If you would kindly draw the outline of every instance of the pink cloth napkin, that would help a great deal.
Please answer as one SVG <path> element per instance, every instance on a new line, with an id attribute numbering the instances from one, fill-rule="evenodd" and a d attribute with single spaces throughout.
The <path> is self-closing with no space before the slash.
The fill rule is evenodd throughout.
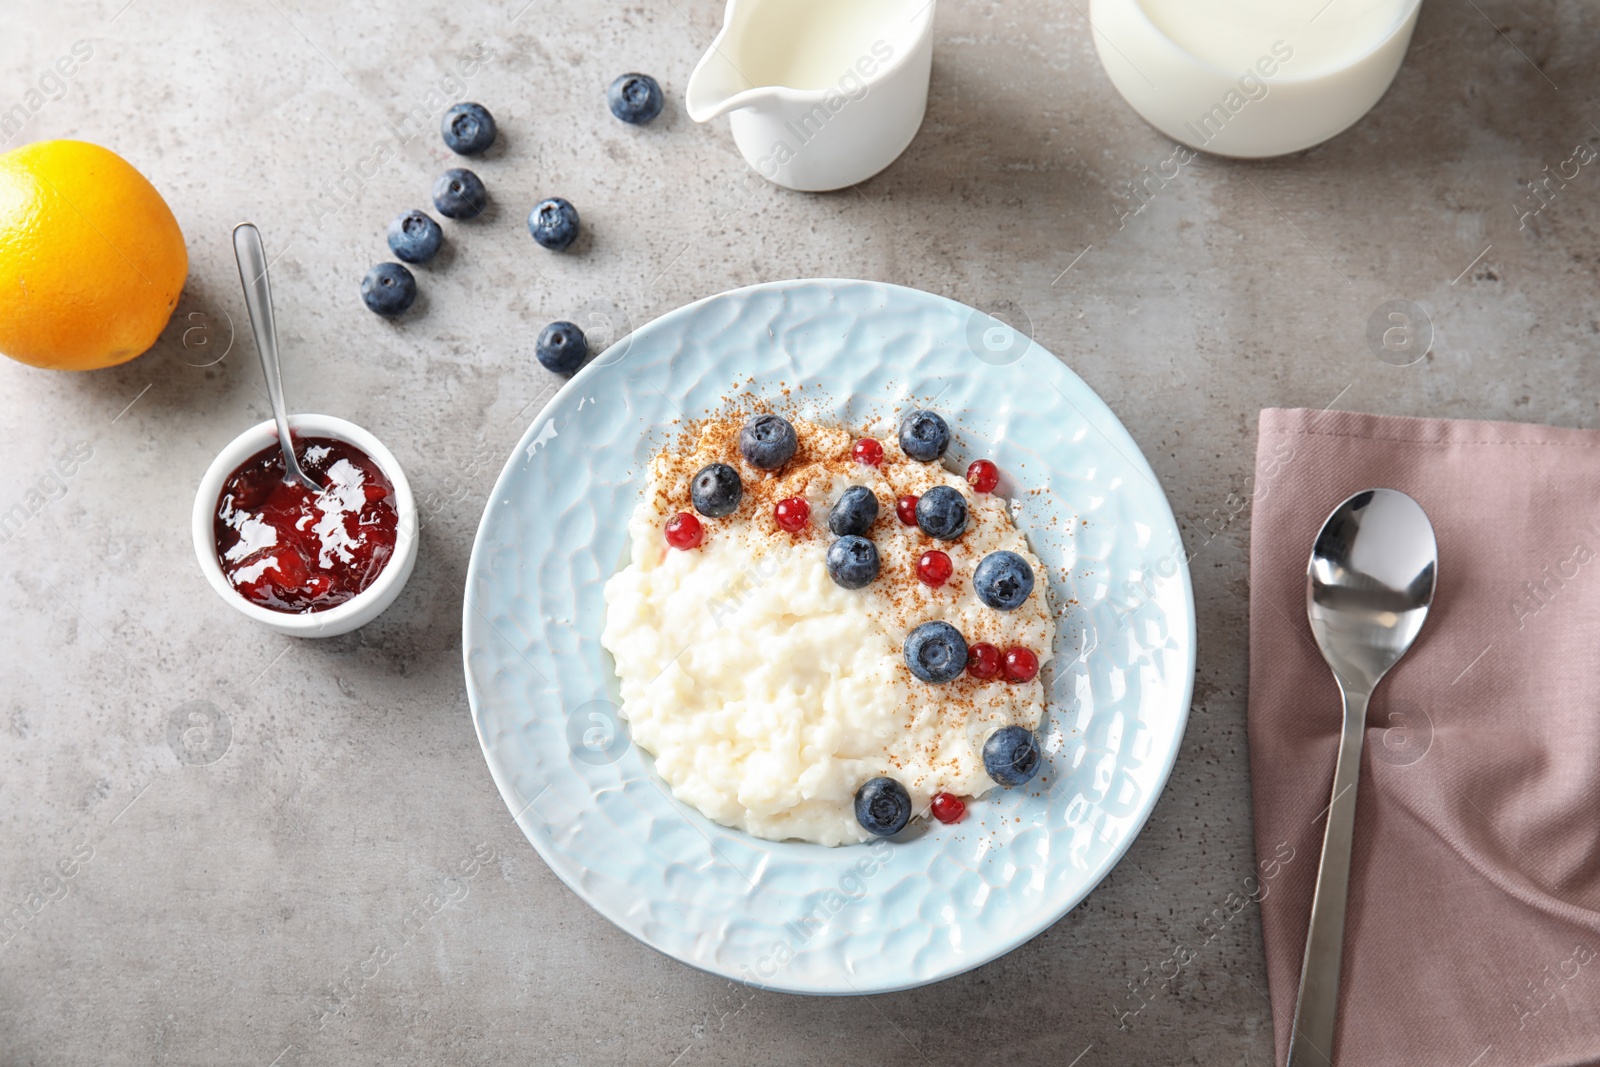
<path id="1" fill-rule="evenodd" d="M 1251 547 L 1249 738 L 1261 912 L 1279 1065 L 1285 1062 L 1340 723 L 1339 692 L 1310 635 L 1304 603 L 1306 563 L 1314 537 L 1331 508 L 1358 489 L 1389 486 L 1414 496 L 1430 516 L 1440 545 L 1436 600 L 1417 643 L 1379 686 L 1371 702 L 1361 771 L 1334 1063 L 1342 1066 L 1542 1067 L 1600 1063 L 1600 633 L 1600 433 L 1507 423 L 1412 419 L 1302 410 L 1265 410 L 1260 417 Z"/>

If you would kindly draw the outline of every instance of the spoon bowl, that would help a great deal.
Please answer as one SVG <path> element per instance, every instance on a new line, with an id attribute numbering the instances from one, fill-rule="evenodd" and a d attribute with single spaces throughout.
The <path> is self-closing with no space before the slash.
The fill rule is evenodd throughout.
<path id="1" fill-rule="evenodd" d="M 1316 538 L 1307 569 L 1307 608 L 1311 631 L 1339 686 L 1343 700 L 1343 723 L 1296 1004 L 1288 1067 L 1321 1067 L 1334 1063 L 1334 1039 L 1358 778 L 1368 703 L 1373 689 L 1415 642 L 1431 606 L 1436 588 L 1438 553 L 1433 527 L 1419 504 L 1402 492 L 1379 488 L 1356 493 L 1334 508 Z"/>
<path id="2" fill-rule="evenodd" d="M 1431 524 L 1418 502 L 1398 491 L 1373 488 L 1354 495 L 1339 505 L 1326 521 L 1315 542 L 1307 572 L 1308 615 L 1313 636 L 1342 686 L 1364 686 L 1369 692 L 1410 647 L 1423 625 L 1434 595 L 1438 552 Z"/>

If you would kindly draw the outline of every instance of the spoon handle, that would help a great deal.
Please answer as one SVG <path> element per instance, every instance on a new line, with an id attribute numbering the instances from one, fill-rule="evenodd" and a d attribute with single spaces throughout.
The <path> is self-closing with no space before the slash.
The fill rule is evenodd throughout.
<path id="1" fill-rule="evenodd" d="M 1357 791 L 1369 693 L 1345 690 L 1341 684 L 1344 703 L 1343 727 L 1311 913 L 1288 1058 L 1288 1067 L 1325 1067 L 1334 1063 L 1333 1052 Z"/>
<path id="2" fill-rule="evenodd" d="M 267 386 L 269 401 L 277 428 L 285 464 L 285 481 L 295 480 L 312 488 L 320 488 L 302 470 L 293 449 L 282 386 L 267 260 L 259 231 L 254 224 L 246 222 L 236 226 L 233 232 L 234 249 L 257 350 Z"/>

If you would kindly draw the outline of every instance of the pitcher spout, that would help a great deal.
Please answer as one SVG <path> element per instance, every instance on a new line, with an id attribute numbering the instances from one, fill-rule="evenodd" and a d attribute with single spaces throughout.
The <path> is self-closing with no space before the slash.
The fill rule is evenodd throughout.
<path id="1" fill-rule="evenodd" d="M 724 50 L 728 33 L 725 27 L 716 37 L 691 74 L 686 91 L 686 109 L 691 119 L 698 123 L 705 123 L 732 111 L 758 104 L 768 96 L 766 88 L 754 86 L 740 71 Z"/>

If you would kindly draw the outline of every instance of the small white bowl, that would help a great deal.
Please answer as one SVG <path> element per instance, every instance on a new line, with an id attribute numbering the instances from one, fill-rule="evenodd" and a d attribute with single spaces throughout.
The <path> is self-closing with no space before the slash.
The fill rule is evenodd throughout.
<path id="1" fill-rule="evenodd" d="M 351 444 L 367 454 L 393 483 L 398 518 L 395 552 L 370 586 L 343 604 L 321 612 L 287 613 L 270 610 L 248 601 L 231 586 L 224 575 L 215 547 L 214 516 L 224 482 L 238 467 L 255 454 L 278 443 L 276 424 L 270 419 L 251 428 L 230 442 L 215 458 L 201 480 L 194 504 L 192 523 L 194 545 L 202 572 L 221 598 L 244 615 L 279 632 L 296 637 L 328 637 L 347 633 L 373 620 L 396 599 L 413 570 L 417 552 L 417 515 L 410 486 L 400 465 L 390 451 L 368 431 L 345 420 L 328 415 L 304 414 L 288 416 L 292 431 L 303 437 L 331 437 Z"/>

